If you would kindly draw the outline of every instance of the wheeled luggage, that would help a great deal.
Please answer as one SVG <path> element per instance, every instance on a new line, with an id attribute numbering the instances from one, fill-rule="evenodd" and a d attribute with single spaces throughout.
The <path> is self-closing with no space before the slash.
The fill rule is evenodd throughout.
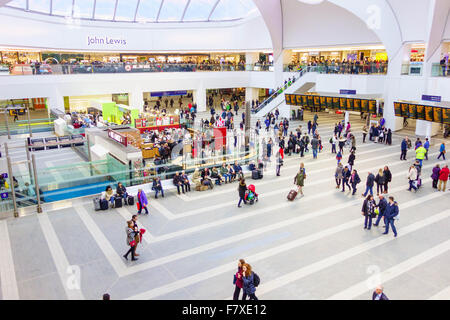
<path id="1" fill-rule="evenodd" d="M 130 205 L 134 205 L 134 197 L 132 196 L 128 196 L 127 200 L 127 204 Z"/>
<path id="2" fill-rule="evenodd" d="M 259 176 L 259 171 L 255 169 L 255 170 L 252 171 L 252 179 L 256 180 L 260 179 Z"/>
<path id="3" fill-rule="evenodd" d="M 100 209 L 103 210 L 107 210 L 109 206 L 108 205 L 108 201 L 104 199 L 101 199 L 100 202 Z"/>
<path id="4" fill-rule="evenodd" d="M 289 201 L 293 201 L 296 197 L 297 195 L 297 191 L 295 190 L 291 190 L 288 195 L 287 198 Z"/>
<path id="5" fill-rule="evenodd" d="M 123 201 L 121 197 L 116 197 L 114 200 L 114 206 L 115 208 L 119 208 L 122 207 L 123 203 Z"/>
<path id="6" fill-rule="evenodd" d="M 262 179 L 263 177 L 263 169 L 259 169 L 257 170 L 258 172 L 259 179 Z"/>
<path id="7" fill-rule="evenodd" d="M 98 198 L 94 198 L 93 200 L 94 204 L 94 208 L 96 212 L 97 211 L 101 210 L 100 203 L 100 199 Z"/>

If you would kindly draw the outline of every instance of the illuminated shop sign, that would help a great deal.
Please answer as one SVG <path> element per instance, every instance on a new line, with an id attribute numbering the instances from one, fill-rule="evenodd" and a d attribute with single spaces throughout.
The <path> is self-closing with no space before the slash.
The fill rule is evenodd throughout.
<path id="1" fill-rule="evenodd" d="M 88 46 L 95 45 L 109 45 L 113 46 L 115 45 L 119 45 L 123 46 L 127 44 L 126 40 L 120 37 L 118 38 L 106 36 L 98 36 L 100 37 L 94 36 L 87 36 L 87 42 Z"/>
<path id="2" fill-rule="evenodd" d="M 108 137 L 117 142 L 125 146 L 127 146 L 127 136 L 122 135 L 110 129 L 108 131 Z"/>

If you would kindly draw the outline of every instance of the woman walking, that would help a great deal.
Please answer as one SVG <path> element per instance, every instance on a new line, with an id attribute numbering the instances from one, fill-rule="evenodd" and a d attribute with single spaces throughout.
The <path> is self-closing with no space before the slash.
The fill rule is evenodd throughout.
<path id="1" fill-rule="evenodd" d="M 243 296 L 242 300 L 246 300 L 247 296 L 249 296 L 251 301 L 252 300 L 258 300 L 258 299 L 255 294 L 256 289 L 254 283 L 254 279 L 255 275 L 250 265 L 246 263 L 243 266 L 243 275 L 244 273 L 243 282 Z"/>
<path id="2" fill-rule="evenodd" d="M 142 189 L 138 189 L 137 199 L 138 201 L 138 214 L 141 214 L 143 207 L 145 210 L 145 212 L 148 216 L 148 212 L 149 213 L 147 208 L 148 202 L 145 192 L 144 193 Z"/>
<path id="3" fill-rule="evenodd" d="M 138 232 L 134 226 L 133 228 L 134 223 L 131 220 L 127 222 L 128 225 L 126 229 L 127 239 L 127 245 L 131 247 L 123 257 L 127 260 L 128 260 L 128 256 L 131 252 L 132 261 L 136 261 L 139 258 L 135 258 L 135 254 L 136 246 L 135 238 L 138 234 Z"/>
<path id="4" fill-rule="evenodd" d="M 382 169 L 379 169 L 379 171 L 375 179 L 375 181 L 377 185 L 377 196 L 381 193 L 382 195 L 383 191 L 383 188 L 385 184 L 385 177 Z"/>
<path id="5" fill-rule="evenodd" d="M 392 179 L 392 175 L 388 167 L 389 166 L 385 166 L 383 171 L 384 181 L 384 193 L 387 194 L 388 192 L 388 183 L 390 183 Z"/>
<path id="6" fill-rule="evenodd" d="M 368 195 L 366 199 L 364 201 L 362 208 L 362 215 L 366 216 L 365 217 L 364 228 L 370 230 L 371 228 L 372 223 L 372 219 L 374 216 L 374 210 L 376 205 L 372 195 Z"/>
<path id="7" fill-rule="evenodd" d="M 302 188 L 304 185 L 304 181 L 306 177 L 306 174 L 305 170 L 304 165 L 302 162 L 300 165 L 300 169 L 296 176 L 295 175 L 294 183 L 297 187 L 297 192 L 301 192 L 299 193 L 303 196 Z"/>
<path id="8" fill-rule="evenodd" d="M 335 173 L 336 187 L 338 190 L 340 187 L 340 186 L 343 176 L 343 165 L 340 163 L 338 163 Z"/>
<path id="9" fill-rule="evenodd" d="M 234 279 L 233 283 L 235 284 L 235 290 L 233 296 L 233 300 L 239 300 L 239 296 L 240 292 L 243 287 L 243 266 L 245 263 L 244 259 L 240 259 L 238 262 L 238 269 L 235 275 L 234 274 Z"/>
<path id="10" fill-rule="evenodd" d="M 444 161 L 445 159 L 446 161 L 445 157 L 446 150 L 445 149 L 445 143 L 442 143 L 440 146 L 440 153 L 437 159 L 439 160 L 442 155 Z"/>
<path id="11" fill-rule="evenodd" d="M 238 190 L 239 196 L 238 208 L 242 206 L 240 205 L 243 200 L 244 204 L 246 204 L 247 203 L 245 199 L 245 195 L 247 188 L 244 177 L 243 179 L 242 177 L 239 182 Z"/>
<path id="12" fill-rule="evenodd" d="M 432 170 L 432 176 L 431 174 L 432 182 L 432 187 L 436 189 L 437 189 L 439 178 L 440 171 L 440 167 L 438 163 Z"/>

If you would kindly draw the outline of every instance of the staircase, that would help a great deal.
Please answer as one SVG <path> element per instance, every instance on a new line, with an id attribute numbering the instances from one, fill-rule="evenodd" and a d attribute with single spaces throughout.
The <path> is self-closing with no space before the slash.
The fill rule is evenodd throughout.
<path id="1" fill-rule="evenodd" d="M 279 107 L 283 105 L 285 101 L 285 93 L 303 93 L 308 91 L 315 86 L 315 79 L 316 75 L 311 68 L 305 68 L 299 72 L 295 76 L 295 81 L 289 87 L 285 88 L 283 92 L 279 94 L 275 93 L 268 98 L 259 105 L 258 108 L 254 110 L 254 114 L 251 118 L 259 119 L 263 118 L 270 112 Z"/>

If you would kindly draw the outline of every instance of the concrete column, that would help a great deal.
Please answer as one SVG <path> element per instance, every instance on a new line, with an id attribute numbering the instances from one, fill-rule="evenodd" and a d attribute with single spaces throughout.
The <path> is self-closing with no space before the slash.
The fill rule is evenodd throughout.
<path id="1" fill-rule="evenodd" d="M 416 120 L 416 129 L 415 134 L 418 136 L 424 136 L 429 138 L 429 139 L 439 133 L 440 125 L 441 124 L 432 122 L 421 120 Z"/>
<path id="2" fill-rule="evenodd" d="M 279 58 L 274 61 L 274 65 L 275 85 L 275 89 L 279 86 L 280 86 L 284 83 L 283 66 L 290 63 L 292 58 L 292 50 L 285 49 L 287 50 L 283 50 Z"/>
<path id="3" fill-rule="evenodd" d="M 207 106 L 206 97 L 206 89 L 205 89 L 202 87 L 195 90 L 193 90 L 193 100 L 197 105 L 197 112 L 202 112 L 206 111 Z"/>
<path id="4" fill-rule="evenodd" d="M 248 71 L 252 71 L 253 69 L 254 63 L 256 63 L 259 59 L 259 53 L 257 52 L 246 52 L 245 55 L 245 60 L 246 58 L 245 64 L 246 66 L 245 70 Z"/>
<path id="5" fill-rule="evenodd" d="M 245 89 L 245 100 L 246 102 L 250 102 L 253 100 L 257 100 L 259 95 L 259 89 L 257 88 L 253 88 L 249 87 Z"/>
<path id="6" fill-rule="evenodd" d="M 135 90 L 133 91 L 128 93 L 129 97 L 129 106 L 132 108 L 138 109 L 141 111 L 139 112 L 143 112 L 143 103 L 144 105 L 143 96 L 143 92 L 139 90 Z"/>
<path id="7" fill-rule="evenodd" d="M 402 65 L 409 63 L 411 47 L 411 44 L 407 44 L 402 46 L 398 53 L 393 57 L 389 57 L 388 74 L 387 72 L 383 97 L 384 97 L 384 105 L 383 116 L 386 121 L 386 127 L 394 131 L 399 130 L 403 128 L 403 117 L 395 117 L 394 105 L 394 101 L 398 100 L 399 98 L 396 93 L 399 89 L 401 78 L 402 69 Z"/>
<path id="8" fill-rule="evenodd" d="M 56 109 L 62 111 L 63 113 L 65 112 L 64 103 L 64 99 L 62 95 L 55 93 L 47 98 L 49 112 L 51 111 L 49 110 Z"/>

